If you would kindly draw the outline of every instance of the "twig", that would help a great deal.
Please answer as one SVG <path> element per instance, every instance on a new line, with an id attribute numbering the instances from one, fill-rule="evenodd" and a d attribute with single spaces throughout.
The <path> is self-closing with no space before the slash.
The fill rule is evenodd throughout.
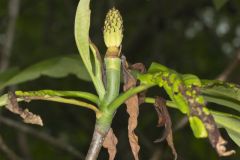
<path id="1" fill-rule="evenodd" d="M 0 151 L 4 153 L 9 160 L 23 160 L 18 156 L 8 147 L 0 135 Z"/>
<path id="2" fill-rule="evenodd" d="M 8 67 L 9 63 L 9 58 L 11 53 L 12 47 L 13 42 L 15 33 L 16 21 L 18 16 L 20 3 L 20 0 L 10 0 L 8 5 L 9 7 L 8 13 L 9 19 L 8 25 L 7 28 L 5 41 L 2 48 L 2 51 L 0 51 L 0 72 L 5 70 Z M 4 153 L 5 153 L 7 157 L 11 160 L 22 160 L 5 144 L 0 134 L 0 150 Z M 0 92 L 1 94 L 1 89 Z"/>
<path id="3" fill-rule="evenodd" d="M 237 53 L 234 59 L 233 60 L 226 68 L 218 77 L 217 79 L 222 81 L 226 81 L 230 75 L 234 70 L 240 63 L 240 48 L 239 50 L 238 48 Z"/>
<path id="4" fill-rule="evenodd" d="M 98 128 L 96 124 L 94 131 L 92 139 L 87 155 L 85 160 L 96 160 L 102 147 L 102 145 L 104 141 L 106 135 L 105 133 L 101 133 Z"/>
<path id="5" fill-rule="evenodd" d="M 42 140 L 54 146 L 67 152 L 72 155 L 81 160 L 84 160 L 84 155 L 81 153 L 79 151 L 69 144 L 65 142 L 59 140 L 55 138 L 54 138 L 48 134 L 44 132 L 35 130 L 32 128 L 28 127 L 28 126 L 21 123 L 15 121 L 2 116 L 0 116 L 0 122 L 6 125 L 11 127 L 28 134 L 33 135 L 33 136 Z"/>
<path id="6" fill-rule="evenodd" d="M 6 69 L 8 67 L 9 63 L 9 59 L 11 52 L 14 39 L 15 32 L 16 22 L 18 16 L 20 3 L 20 0 L 10 0 L 9 3 L 9 21 L 7 29 L 6 34 L 5 42 L 3 46 L 2 55 L 0 59 L 0 71 L 2 71 Z"/>
<path id="7" fill-rule="evenodd" d="M 21 155 L 24 159 L 25 160 L 29 160 L 33 159 L 31 157 L 31 155 L 28 143 L 28 138 L 26 134 L 26 133 L 19 131 L 17 134 L 17 138 L 18 144 L 20 151 Z"/>
<path id="8" fill-rule="evenodd" d="M 179 130 L 185 127 L 188 123 L 188 116 L 184 116 L 184 117 L 180 119 L 178 123 L 175 125 L 173 130 L 174 132 Z"/>

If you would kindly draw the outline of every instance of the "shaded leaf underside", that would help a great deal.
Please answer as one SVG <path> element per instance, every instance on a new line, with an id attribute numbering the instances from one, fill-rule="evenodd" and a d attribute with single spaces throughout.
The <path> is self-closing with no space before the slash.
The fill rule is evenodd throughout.
<path id="1" fill-rule="evenodd" d="M 55 78 L 61 78 L 72 74 L 83 80 L 88 81 L 90 80 L 89 76 L 83 64 L 83 63 L 78 55 L 71 55 L 73 56 L 59 57 L 46 60 L 43 61 L 33 65 L 21 71 L 19 71 L 16 69 L 12 69 L 5 72 L 0 73 L 0 89 L 2 89 L 7 86 L 14 85 L 29 81 L 34 80 L 40 77 L 41 76 L 45 76 Z"/>

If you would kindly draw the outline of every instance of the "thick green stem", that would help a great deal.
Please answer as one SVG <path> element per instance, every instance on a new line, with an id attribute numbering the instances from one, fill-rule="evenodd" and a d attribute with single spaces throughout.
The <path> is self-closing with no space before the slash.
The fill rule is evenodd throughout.
<path id="1" fill-rule="evenodd" d="M 104 97 L 103 101 L 100 108 L 102 110 L 108 110 L 107 107 L 119 94 L 120 82 L 120 75 L 121 71 L 120 70 L 121 66 L 121 62 L 120 58 L 116 57 L 106 57 L 104 60 L 106 68 L 107 84 L 106 89 L 106 93 Z"/>
<path id="2" fill-rule="evenodd" d="M 85 160 L 96 160 L 101 149 L 105 138 L 108 132 L 111 127 L 112 120 L 114 116 L 114 113 L 105 111 L 102 115 L 101 117 L 97 118 L 95 127 L 92 139 L 91 144 L 90 146 Z"/>
<path id="3" fill-rule="evenodd" d="M 99 108 L 100 108 L 101 112 L 101 116 L 97 118 L 94 132 L 90 147 L 87 155 L 86 160 L 93 160 L 97 159 L 99 153 L 102 147 L 102 145 L 107 134 L 111 126 L 112 120 L 114 116 L 115 112 L 116 111 L 108 107 L 108 105 L 119 95 L 120 81 L 120 76 L 121 70 L 120 72 L 121 66 L 121 62 L 120 58 L 116 57 L 106 57 L 104 60 L 106 71 L 107 80 L 106 93 Z"/>

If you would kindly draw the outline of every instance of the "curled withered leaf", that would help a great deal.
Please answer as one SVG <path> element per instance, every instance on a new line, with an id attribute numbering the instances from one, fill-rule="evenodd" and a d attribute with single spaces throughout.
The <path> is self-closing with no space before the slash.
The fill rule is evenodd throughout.
<path id="1" fill-rule="evenodd" d="M 138 143 L 138 138 L 134 131 L 137 126 L 138 122 L 139 108 L 138 103 L 138 99 L 137 95 L 135 95 L 128 99 L 125 103 L 127 107 L 127 111 L 129 115 L 128 126 L 128 133 L 129 141 L 134 157 L 135 160 L 137 160 L 139 159 L 138 155 L 140 148 L 140 147 Z M 127 90 L 129 84 L 133 82 L 129 82 L 129 83 L 124 85 L 124 90 Z"/>
<path id="2" fill-rule="evenodd" d="M 136 70 L 140 72 L 141 73 L 146 73 L 146 66 L 145 68 L 144 64 L 140 63 L 136 63 L 130 66 L 130 70 Z M 147 91 L 146 90 L 141 92 L 138 94 L 138 102 L 140 106 L 143 102 L 144 103 L 145 96 Z"/>
<path id="3" fill-rule="evenodd" d="M 137 126 L 138 122 L 139 109 L 138 104 L 138 99 L 137 95 L 135 95 L 128 99 L 125 103 L 127 107 L 127 111 L 129 115 L 128 126 L 128 133 L 129 141 L 134 157 L 135 160 L 137 160 L 139 159 L 138 155 L 140 148 L 139 144 L 138 143 L 138 137 L 135 133 L 134 131 Z"/>
<path id="4" fill-rule="evenodd" d="M 139 96 L 135 95 L 131 97 L 125 102 L 125 103 L 127 107 L 127 111 L 129 115 L 128 126 L 128 135 L 129 141 L 133 155 L 135 160 L 139 160 L 138 154 L 140 149 L 140 147 L 138 143 L 138 137 L 135 133 L 134 131 L 137 126 L 138 122 L 139 108 L 138 97 Z M 122 63 L 123 65 L 124 81 L 124 85 L 123 87 L 124 91 L 136 86 L 136 80 L 130 73 L 127 68 L 127 64 L 126 61 Z"/>
<path id="5" fill-rule="evenodd" d="M 204 113 L 202 111 L 200 115 L 199 113 L 199 116 L 202 120 L 208 132 L 208 137 L 210 142 L 213 147 L 217 152 L 219 156 L 229 156 L 236 153 L 235 152 L 234 150 L 227 150 L 226 146 L 227 142 L 221 135 L 221 134 L 216 124 L 212 115 L 211 114 L 207 115 Z"/>
<path id="6" fill-rule="evenodd" d="M 221 135 L 221 134 L 212 115 L 207 111 L 206 110 L 205 106 L 205 102 L 200 103 L 197 99 L 190 95 L 187 95 L 186 92 L 186 88 L 183 87 L 183 86 L 179 86 L 181 91 L 188 101 L 188 103 L 190 107 L 190 115 L 198 117 L 203 123 L 207 131 L 209 140 L 212 146 L 217 152 L 219 156 L 229 156 L 235 153 L 235 151 L 233 150 L 227 150 L 226 146 L 227 142 Z M 192 87 L 187 90 L 190 92 L 195 93 L 197 94 L 195 95 L 200 97 L 200 89 L 197 87 Z"/>
<path id="7" fill-rule="evenodd" d="M 136 63 L 130 66 L 131 71 L 132 70 L 136 70 L 140 72 L 141 73 L 145 73 L 146 71 L 146 69 L 143 63 Z"/>
<path id="8" fill-rule="evenodd" d="M 108 151 L 109 156 L 109 160 L 114 160 L 115 156 L 117 152 L 117 150 L 116 146 L 118 142 L 118 141 L 112 129 L 113 128 L 111 128 L 108 133 L 106 137 L 105 138 L 104 142 L 103 143 L 103 147 L 107 149 Z"/>
<path id="9" fill-rule="evenodd" d="M 154 106 L 158 116 L 158 120 L 157 127 L 161 127 L 164 126 L 165 128 L 164 132 L 162 136 L 162 137 L 154 141 L 157 142 L 161 142 L 166 139 L 167 136 L 171 129 L 171 124 L 172 126 L 171 120 L 169 116 L 168 112 L 165 106 L 166 106 L 166 100 L 160 97 L 158 97 L 155 99 L 155 103 Z"/>
<path id="10" fill-rule="evenodd" d="M 20 115 L 23 119 L 25 123 L 34 124 L 38 125 L 43 126 L 43 123 L 41 117 L 38 115 L 36 115 L 31 112 L 27 109 L 23 110 L 23 111 Z"/>
<path id="11" fill-rule="evenodd" d="M 229 150 L 228 152 L 225 146 L 227 143 L 227 141 L 226 141 L 220 136 L 218 140 L 216 145 L 216 149 L 219 155 L 222 156 L 229 156 L 236 153 L 234 150 Z"/>
<path id="12" fill-rule="evenodd" d="M 7 109 L 13 113 L 17 114 L 18 115 L 22 118 L 25 123 L 35 124 L 38 125 L 43 126 L 43 123 L 41 117 L 38 115 L 36 115 L 31 112 L 27 109 L 23 110 L 23 109 L 19 107 L 16 96 L 13 92 L 9 92 L 8 95 L 8 101 L 6 106 L 6 110 Z"/>
<path id="13" fill-rule="evenodd" d="M 162 137 L 154 141 L 155 142 L 160 142 L 166 139 L 168 144 L 172 151 L 175 160 L 177 159 L 177 154 L 176 150 L 174 146 L 173 139 L 172 128 L 172 124 L 170 116 L 166 106 L 166 100 L 160 97 L 158 97 L 155 99 L 155 103 L 154 105 L 158 115 L 158 123 L 157 127 L 159 127 L 164 126 L 165 128 L 164 132 Z"/>

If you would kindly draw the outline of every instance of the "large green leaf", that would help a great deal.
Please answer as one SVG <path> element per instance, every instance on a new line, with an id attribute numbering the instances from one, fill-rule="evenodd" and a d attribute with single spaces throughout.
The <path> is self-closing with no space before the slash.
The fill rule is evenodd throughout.
<path id="1" fill-rule="evenodd" d="M 103 98 L 105 94 L 105 90 L 104 85 L 102 81 L 102 77 L 100 75 L 99 77 L 99 72 L 95 76 L 94 70 L 100 71 L 97 68 L 100 68 L 100 63 L 97 62 L 101 61 L 97 57 L 95 52 L 93 52 L 94 56 L 96 68 L 95 69 L 93 69 L 94 66 L 92 62 L 91 64 L 90 47 L 90 40 L 89 36 L 90 22 L 90 14 L 91 12 L 89 8 L 90 0 L 80 0 L 80 1 L 77 8 L 75 20 L 75 26 L 74 33 L 76 42 L 80 55 L 87 70 L 91 78 L 101 100 Z"/>
<path id="2" fill-rule="evenodd" d="M 13 85 L 21 83 L 39 78 L 41 76 L 46 76 L 55 78 L 59 78 L 64 77 L 70 74 L 76 75 L 78 78 L 84 80 L 89 81 L 90 79 L 88 74 L 79 56 L 77 55 L 73 55 L 75 56 L 70 56 L 54 58 L 43 61 L 29 67 L 19 72 L 16 69 L 1 73 L 0 76 L 0 89 L 10 85 Z"/>
<path id="3" fill-rule="evenodd" d="M 11 68 L 6 70 L 2 72 L 0 72 L 0 87 L 1 85 L 2 84 L 6 82 L 11 78 L 16 75 L 19 71 L 19 68 L 15 67 L 13 68 Z"/>
<path id="4" fill-rule="evenodd" d="M 226 129 L 228 134 L 233 141 L 240 147 L 240 134 L 231 130 L 227 129 Z"/>
<path id="5" fill-rule="evenodd" d="M 213 80 L 202 80 L 203 88 L 201 90 L 202 93 L 212 95 L 217 95 L 226 97 L 234 99 L 238 101 L 240 101 L 240 86 L 236 84 L 224 82 Z"/>
<path id="6" fill-rule="evenodd" d="M 224 97 L 220 96 L 208 95 L 204 95 L 204 99 L 208 102 L 216 103 L 217 104 L 233 109 L 239 112 L 240 112 L 240 102 L 233 99 L 231 99 Z"/>
<path id="7" fill-rule="evenodd" d="M 219 127 L 225 128 L 227 131 L 229 135 L 235 143 L 239 145 L 237 146 L 240 146 L 240 117 L 233 115 L 219 112 L 211 111 L 211 112 L 213 115 L 215 120 Z"/>
<path id="8" fill-rule="evenodd" d="M 238 85 L 234 84 L 228 83 L 212 80 L 202 80 L 203 86 L 203 88 L 201 88 L 201 92 L 205 98 L 206 100 L 206 101 L 215 103 L 226 107 L 231 108 L 235 110 L 240 112 L 240 89 Z"/>

